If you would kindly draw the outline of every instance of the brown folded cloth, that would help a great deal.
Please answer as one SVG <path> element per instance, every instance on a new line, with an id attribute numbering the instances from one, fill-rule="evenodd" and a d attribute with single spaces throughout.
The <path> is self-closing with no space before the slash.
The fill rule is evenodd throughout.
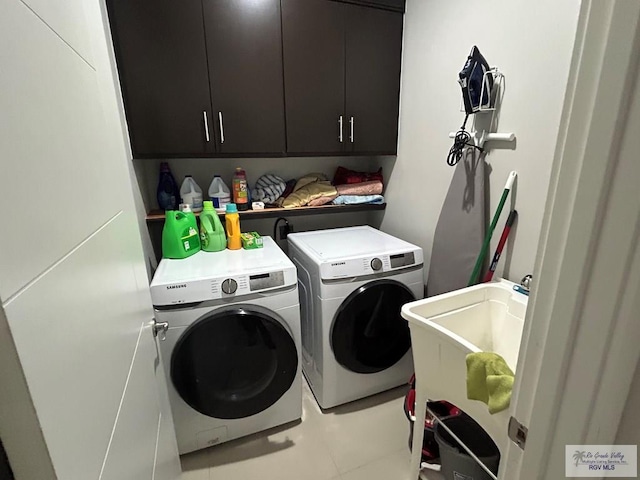
<path id="1" fill-rule="evenodd" d="M 338 195 L 377 195 L 382 194 L 383 189 L 383 185 L 381 181 L 366 181 L 366 182 L 347 184 L 337 185 L 336 188 L 338 192 Z"/>

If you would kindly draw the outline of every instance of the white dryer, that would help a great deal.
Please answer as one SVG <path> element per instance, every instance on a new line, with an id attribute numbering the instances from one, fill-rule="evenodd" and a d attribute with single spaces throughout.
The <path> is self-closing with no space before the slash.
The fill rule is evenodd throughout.
<path id="1" fill-rule="evenodd" d="M 264 237 L 264 247 L 260 249 L 216 252 L 201 252 L 182 260 L 162 260 L 151 284 L 151 292 L 157 322 L 168 322 L 165 340 L 160 342 L 180 454 L 207 447 L 299 419 L 302 407 L 300 361 L 300 327 L 299 302 L 295 266 L 270 237 Z"/>
<path id="2" fill-rule="evenodd" d="M 302 333 L 302 369 L 321 408 L 329 408 L 374 394 L 400 385 L 408 381 L 413 371 L 409 328 L 400 313 L 402 305 L 424 296 L 423 253 L 421 248 L 367 226 L 297 233 L 288 235 L 289 254 L 298 270 L 298 283 L 300 294 Z"/>

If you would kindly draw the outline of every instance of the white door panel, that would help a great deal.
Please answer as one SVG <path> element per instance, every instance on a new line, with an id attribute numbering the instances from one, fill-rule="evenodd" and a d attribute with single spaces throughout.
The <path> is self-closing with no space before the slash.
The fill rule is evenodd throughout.
<path id="1" fill-rule="evenodd" d="M 45 480 L 54 472 L 59 480 L 85 480 L 103 478 L 123 480 L 149 478 L 176 480 L 180 473 L 172 421 L 157 348 L 150 331 L 152 312 L 128 169 L 120 117 L 99 2 L 27 0 L 0 1 L 0 204 L 5 206 L 0 234 L 0 298 L 5 316 L 0 314 L 0 344 L 5 361 L 2 372 L 0 431 L 17 478 Z"/>
<path id="2" fill-rule="evenodd" d="M 0 237 L 0 271 L 12 274 L 0 276 L 0 296 L 7 300 L 30 281 L 61 258 L 127 205 L 131 198 L 130 185 L 124 159 L 114 156 L 110 141 L 115 135 L 106 135 L 96 72 L 26 6 L 18 0 L 7 0 L 0 3 L 0 97 L 0 153 L 3 180 L 0 192 L 0 203 L 22 213 L 11 216 L 10 230 Z"/>
<path id="3" fill-rule="evenodd" d="M 93 55 L 90 35 L 82 8 L 83 0 L 20 0 L 25 4 L 67 43 L 83 57 L 89 64 L 93 65 Z"/>
<path id="4" fill-rule="evenodd" d="M 61 479 L 82 479 L 98 477 L 128 375 L 142 322 L 150 320 L 151 311 L 144 312 L 139 307 L 135 281 L 127 255 L 123 255 L 132 232 L 123 215 L 117 217 L 59 264 L 4 307 L 30 390 L 56 470 Z"/>
<path id="5" fill-rule="evenodd" d="M 148 360 L 156 355 L 154 341 L 149 321 L 141 329 L 139 342 L 125 393 L 115 427 L 112 441 L 106 459 L 100 480 L 130 480 L 149 479 L 153 478 L 156 448 L 156 444 L 148 441 L 151 437 L 156 439 L 160 420 L 160 411 L 153 363 Z"/>

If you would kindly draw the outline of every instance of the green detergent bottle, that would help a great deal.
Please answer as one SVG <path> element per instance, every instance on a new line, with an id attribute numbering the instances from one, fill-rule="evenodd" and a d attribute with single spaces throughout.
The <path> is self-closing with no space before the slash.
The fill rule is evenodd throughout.
<path id="1" fill-rule="evenodd" d="M 170 210 L 165 212 L 165 222 L 162 234 L 162 252 L 164 258 L 175 259 L 182 259 L 190 256 L 198 252 L 201 248 L 195 215 L 191 211 L 186 212 L 174 211 Z"/>
<path id="2" fill-rule="evenodd" d="M 226 249 L 227 243 L 226 235 L 218 215 L 213 206 L 213 201 L 203 201 L 203 209 L 200 216 L 200 237 L 202 250 L 209 252 L 218 252 Z"/>

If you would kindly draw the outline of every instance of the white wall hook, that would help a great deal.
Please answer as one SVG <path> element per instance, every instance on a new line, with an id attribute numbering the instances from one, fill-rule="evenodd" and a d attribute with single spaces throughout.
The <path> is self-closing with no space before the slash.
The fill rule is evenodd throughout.
<path id="1" fill-rule="evenodd" d="M 501 142 L 511 142 L 515 141 L 516 137 L 514 133 L 487 133 L 486 131 L 482 131 L 479 135 L 477 131 L 470 131 L 469 134 L 473 140 L 473 145 L 479 148 L 484 148 L 485 143 L 488 142 L 500 141 Z M 449 132 L 449 138 L 455 138 L 457 132 Z"/>

